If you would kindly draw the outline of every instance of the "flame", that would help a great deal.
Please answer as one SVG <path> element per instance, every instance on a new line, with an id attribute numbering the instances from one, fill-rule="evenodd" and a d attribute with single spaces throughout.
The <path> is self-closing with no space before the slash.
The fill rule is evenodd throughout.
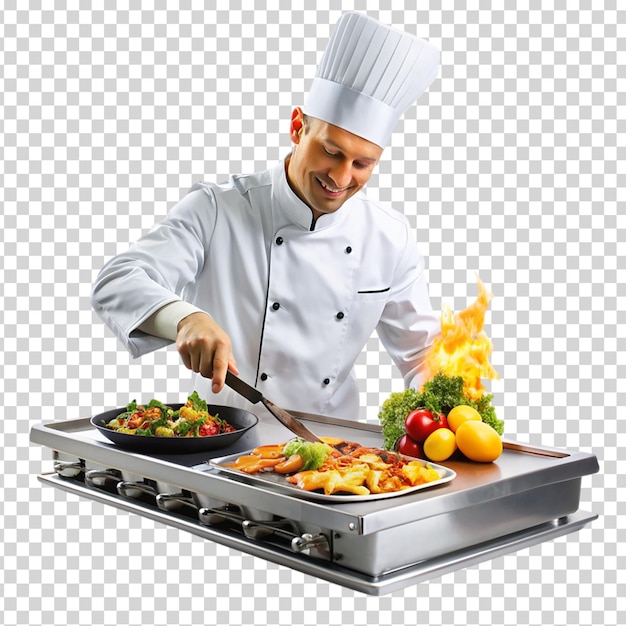
<path id="1" fill-rule="evenodd" d="M 427 380 L 439 372 L 451 377 L 462 377 L 464 381 L 464 392 L 471 398 L 478 400 L 483 396 L 486 390 L 482 383 L 481 378 L 492 380 L 501 378 L 488 361 L 494 347 L 483 329 L 485 314 L 493 295 L 488 292 L 477 275 L 478 296 L 475 302 L 459 313 L 455 315 L 447 304 L 442 307 L 441 324 L 441 332 L 428 351 L 426 358 Z"/>

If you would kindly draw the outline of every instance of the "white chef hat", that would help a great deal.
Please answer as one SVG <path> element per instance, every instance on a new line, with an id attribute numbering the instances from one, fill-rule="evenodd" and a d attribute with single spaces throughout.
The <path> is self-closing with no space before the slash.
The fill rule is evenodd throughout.
<path id="1" fill-rule="evenodd" d="M 388 143 L 395 125 L 403 114 L 430 85 L 437 75 L 440 61 L 440 51 L 429 43 L 410 34 L 382 24 L 365 15 L 353 11 L 342 15 L 335 27 L 318 68 L 304 108 L 304 113 L 344 129 L 384 148 Z"/>

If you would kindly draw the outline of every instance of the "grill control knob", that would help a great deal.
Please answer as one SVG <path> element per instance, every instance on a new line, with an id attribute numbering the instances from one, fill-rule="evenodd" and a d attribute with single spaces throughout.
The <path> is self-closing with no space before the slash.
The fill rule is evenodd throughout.
<path id="1" fill-rule="evenodd" d="M 305 533 L 300 536 L 294 537 L 291 542 L 291 548 L 294 552 L 308 555 L 311 549 L 320 546 L 325 543 L 328 548 L 328 541 L 325 535 L 321 534 L 315 534 Z"/>

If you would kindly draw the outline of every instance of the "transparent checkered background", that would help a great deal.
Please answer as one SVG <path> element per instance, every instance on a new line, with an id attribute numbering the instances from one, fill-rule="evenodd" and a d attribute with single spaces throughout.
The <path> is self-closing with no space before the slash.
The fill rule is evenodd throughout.
<path id="1" fill-rule="evenodd" d="M 335 0 L 290 2 L 230 2 L 218 11 L 215 2 L 4 0 L 0 15 L 0 143 L 2 378 L 3 415 L 0 491 L 3 528 L 0 607 L 4 624 L 492 624 L 626 624 L 625 585 L 617 580 L 626 568 L 625 529 L 625 255 L 625 16 L 616 0 L 469 2 L 419 2 L 420 10 L 380 10 L 377 2 Z M 222 180 L 230 173 L 257 171 L 285 156 L 289 148 L 288 122 L 292 106 L 301 105 L 333 23 L 347 9 L 356 9 L 429 39 L 442 48 L 442 77 L 402 121 L 370 186 L 370 194 L 408 215 L 426 256 L 433 303 L 462 309 L 474 299 L 476 273 L 495 293 L 485 327 L 494 344 L 493 363 L 503 378 L 490 386 L 508 437 L 537 444 L 593 451 L 601 462 L 601 473 L 583 479 L 581 507 L 601 516 L 581 532 L 376 599 L 257 559 L 146 520 L 40 486 L 35 475 L 51 468 L 49 451 L 29 444 L 29 428 L 42 420 L 78 418 L 152 394 L 175 401 L 188 392 L 188 376 L 173 349 L 132 361 L 89 309 L 90 284 L 103 263 L 138 237 L 198 180 Z M 379 405 L 401 382 L 375 337 L 359 360 L 364 419 L 375 420 Z"/>

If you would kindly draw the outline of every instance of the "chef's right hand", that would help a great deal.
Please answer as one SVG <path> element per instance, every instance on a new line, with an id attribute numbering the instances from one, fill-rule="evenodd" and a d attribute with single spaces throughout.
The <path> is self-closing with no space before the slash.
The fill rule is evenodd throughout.
<path id="1" fill-rule="evenodd" d="M 197 312 L 184 317 L 177 325 L 176 346 L 185 366 L 207 378 L 212 379 L 212 393 L 217 393 L 223 389 L 227 369 L 232 370 L 234 374 L 239 374 L 232 351 L 232 345 L 228 335 L 207 313 Z"/>

